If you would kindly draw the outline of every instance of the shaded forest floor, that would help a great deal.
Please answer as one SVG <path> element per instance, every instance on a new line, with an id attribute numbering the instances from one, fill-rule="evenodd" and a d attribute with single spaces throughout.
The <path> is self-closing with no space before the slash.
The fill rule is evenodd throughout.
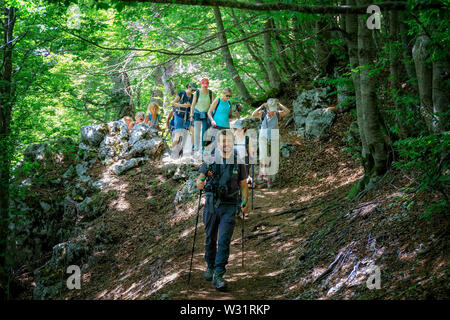
<path id="1" fill-rule="evenodd" d="M 448 299 L 449 285 L 449 221 L 444 217 L 421 219 L 425 208 L 424 200 L 434 196 L 425 192 L 418 194 L 406 191 L 414 178 L 403 173 L 390 171 L 385 177 L 377 190 L 352 201 L 345 199 L 356 181 L 362 177 L 363 170 L 358 161 L 350 156 L 342 139 L 353 118 L 348 114 L 338 115 L 328 140 L 308 142 L 282 131 L 282 141 L 289 141 L 296 145 L 296 151 L 281 161 L 279 174 L 273 189 L 255 189 L 255 209 L 247 214 L 245 221 L 245 254 L 244 269 L 241 264 L 241 218 L 237 218 L 225 279 L 230 283 L 228 292 L 217 292 L 202 278 L 206 267 L 204 260 L 204 232 L 200 217 L 195 249 L 191 285 L 187 286 L 187 280 L 198 197 L 184 206 L 175 207 L 173 200 L 176 190 L 181 186 L 163 176 L 161 163 L 150 162 L 118 178 L 111 176 L 117 195 L 109 204 L 107 213 L 95 221 L 85 232 L 89 240 L 95 242 L 95 235 L 102 231 L 112 240 L 107 250 L 95 252 L 98 261 L 83 274 L 82 289 L 66 293 L 61 299 Z M 381 273 L 381 289 L 368 290 L 365 282 L 373 271 L 373 265 L 379 266 Z M 108 167 L 100 167 L 98 173 L 104 177 L 110 176 Z"/>

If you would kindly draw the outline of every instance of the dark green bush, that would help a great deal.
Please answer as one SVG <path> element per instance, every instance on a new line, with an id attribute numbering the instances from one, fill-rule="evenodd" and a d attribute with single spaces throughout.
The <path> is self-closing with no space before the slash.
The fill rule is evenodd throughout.
<path id="1" fill-rule="evenodd" d="M 399 140 L 393 144 L 400 158 L 393 164 L 396 168 L 407 171 L 414 171 L 420 173 L 415 182 L 419 191 L 429 190 L 428 191 L 441 193 L 444 197 L 439 203 L 429 203 L 428 207 L 425 213 L 424 217 L 429 217 L 433 214 L 448 213 L 449 205 L 448 197 L 449 181 L 449 173 L 448 154 L 450 139 L 448 134 L 437 135 L 433 134 L 428 136 L 416 137 L 412 137 Z"/>

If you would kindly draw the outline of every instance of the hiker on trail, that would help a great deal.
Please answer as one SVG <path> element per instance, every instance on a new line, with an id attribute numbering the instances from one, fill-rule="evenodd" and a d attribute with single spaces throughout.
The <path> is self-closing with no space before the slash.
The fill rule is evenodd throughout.
<path id="1" fill-rule="evenodd" d="M 207 113 L 214 99 L 214 95 L 212 91 L 208 89 L 209 84 L 209 80 L 207 78 L 203 78 L 201 81 L 202 88 L 197 90 L 194 94 L 193 102 L 191 108 L 191 117 L 190 119 L 191 123 L 194 123 L 194 151 L 199 151 L 200 147 L 199 146 L 201 142 L 201 151 L 205 150 L 204 149 L 204 135 L 209 126 Z"/>
<path id="2" fill-rule="evenodd" d="M 159 130 L 159 122 L 161 117 L 159 113 L 159 105 L 155 102 L 151 102 L 148 107 L 147 110 L 147 114 L 144 121 L 146 123 L 151 127 L 155 128 Z"/>
<path id="3" fill-rule="evenodd" d="M 123 116 L 123 120 L 127 125 L 128 127 L 130 132 L 132 131 L 134 124 L 133 119 L 129 116 L 125 116 L 124 118 Z"/>
<path id="4" fill-rule="evenodd" d="M 230 100 L 232 96 L 232 92 L 230 87 L 225 87 L 222 91 L 222 96 L 215 99 L 212 103 L 208 111 L 208 119 L 211 125 L 209 129 L 212 131 L 210 136 L 208 131 L 207 136 L 211 137 L 211 142 L 213 147 L 210 153 L 213 155 L 215 151 L 214 143 L 217 132 L 221 129 L 230 129 L 230 120 L 233 116 L 232 104 Z M 236 117 L 239 118 L 240 114 L 237 110 Z"/>
<path id="5" fill-rule="evenodd" d="M 193 101 L 193 93 L 196 89 L 195 83 L 189 83 L 186 87 L 186 89 L 179 92 L 173 101 L 172 104 L 175 110 L 174 115 L 174 127 L 173 148 L 180 142 L 181 137 L 186 134 L 185 130 L 190 130 L 191 123 L 190 122 L 190 115 L 191 105 Z M 183 141 L 183 145 L 184 143 L 187 141 Z"/>
<path id="6" fill-rule="evenodd" d="M 240 207 L 244 213 L 248 211 L 248 192 L 247 178 L 248 174 L 244 164 L 238 164 L 237 159 L 237 155 L 234 149 L 234 141 L 232 133 L 228 130 L 220 130 L 218 134 L 218 145 L 214 163 L 207 165 L 204 161 L 199 169 L 200 174 L 197 180 L 197 188 L 200 190 L 204 189 L 206 193 L 206 200 L 203 215 L 206 236 L 205 243 L 205 258 L 207 265 L 207 269 L 204 275 L 204 279 L 208 281 L 212 281 L 212 286 L 219 290 L 226 290 L 226 282 L 223 278 L 226 271 L 230 250 L 230 244 L 235 224 L 235 214 L 239 212 Z"/>
<path id="7" fill-rule="evenodd" d="M 144 122 L 144 113 L 142 112 L 138 112 L 135 117 L 135 123 L 134 123 L 135 125 L 140 123 Z"/>
<path id="8" fill-rule="evenodd" d="M 232 127 L 234 136 L 235 145 L 235 149 L 238 155 L 238 159 L 245 159 L 245 163 L 247 170 L 249 174 L 249 183 L 251 183 L 250 170 L 250 164 L 254 164 L 256 155 L 257 154 L 256 139 L 250 143 L 250 137 L 246 133 L 247 128 L 245 126 L 244 121 L 239 119 L 234 122 Z"/>
<path id="9" fill-rule="evenodd" d="M 208 117 L 211 123 L 211 126 L 216 129 L 230 129 L 230 119 L 233 115 L 232 105 L 230 99 L 232 96 L 232 92 L 230 87 L 225 87 L 222 91 L 222 96 L 214 100 L 211 105 L 208 112 Z M 240 115 L 239 112 L 236 112 L 236 116 L 238 119 Z"/>
<path id="10" fill-rule="evenodd" d="M 259 139 L 260 161 L 260 173 L 257 180 L 261 183 L 267 178 L 267 187 L 271 189 L 275 175 L 269 170 L 271 163 L 272 156 L 279 156 L 278 154 L 269 156 L 268 151 L 271 150 L 271 145 L 274 144 L 279 146 L 279 134 L 278 130 L 279 126 L 279 119 L 289 114 L 290 110 L 280 103 L 278 99 L 270 98 L 252 113 L 252 117 L 257 117 L 261 119 Z"/>

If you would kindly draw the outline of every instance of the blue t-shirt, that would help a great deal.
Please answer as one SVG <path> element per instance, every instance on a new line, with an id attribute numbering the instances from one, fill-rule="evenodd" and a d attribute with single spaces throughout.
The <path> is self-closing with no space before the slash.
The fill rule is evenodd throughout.
<path id="1" fill-rule="evenodd" d="M 216 125 L 225 128 L 230 128 L 229 120 L 229 116 L 231 105 L 231 101 L 224 101 L 219 98 L 216 99 L 218 99 L 218 103 L 214 112 L 214 114 L 213 118 L 216 123 Z"/>
<path id="2" fill-rule="evenodd" d="M 159 113 L 157 114 L 157 118 L 155 119 L 153 119 L 151 113 L 148 113 L 149 120 L 149 124 L 156 127 L 159 122 L 161 117 Z"/>
<path id="3" fill-rule="evenodd" d="M 192 104 L 193 100 L 193 95 L 192 93 L 190 97 L 188 97 L 186 92 L 184 89 L 177 94 L 180 98 L 181 99 L 177 102 L 180 104 L 183 104 L 188 103 L 188 102 Z M 177 115 L 181 116 L 185 116 L 184 115 L 187 110 L 190 114 L 190 108 L 184 108 L 176 107 L 175 112 L 176 110 Z"/>

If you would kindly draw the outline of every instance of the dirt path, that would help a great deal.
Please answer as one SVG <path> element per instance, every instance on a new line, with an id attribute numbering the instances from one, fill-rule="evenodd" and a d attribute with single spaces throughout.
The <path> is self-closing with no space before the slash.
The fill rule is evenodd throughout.
<path id="1" fill-rule="evenodd" d="M 445 288 L 439 285 L 436 290 L 434 279 L 449 277 L 445 272 L 449 254 L 441 255 L 449 241 L 445 236 L 446 227 L 439 221 L 418 223 L 424 203 L 418 201 L 417 207 L 403 220 L 393 221 L 391 216 L 401 214 L 401 203 L 393 200 L 399 193 L 393 179 L 375 194 L 367 195 L 356 203 L 344 205 L 343 199 L 364 172 L 359 164 L 345 149 L 342 138 L 352 119 L 348 114 L 340 118 L 333 127 L 328 141 L 304 142 L 295 137 L 284 135 L 284 139 L 296 145 L 296 151 L 288 158 L 281 161 L 279 174 L 273 189 L 255 189 L 255 209 L 245 217 L 245 261 L 242 269 L 241 240 L 241 218 L 237 218 L 225 278 L 230 286 L 228 292 L 217 292 L 202 276 L 207 267 L 203 257 L 205 236 L 200 215 L 190 287 L 187 283 L 194 228 L 197 199 L 179 208 L 173 205 L 174 191 L 181 186 L 163 177 L 161 164 L 150 163 L 117 180 L 115 188 L 118 193 L 103 221 L 92 226 L 87 232 L 93 240 L 101 229 L 113 240 L 93 254 L 98 258 L 83 275 L 83 290 L 67 293 L 65 299 L 316 299 L 385 299 L 391 297 L 421 297 L 431 290 L 434 296 L 445 296 Z M 369 292 L 364 285 L 368 267 L 376 261 L 389 276 L 383 276 L 387 289 Z M 421 263 L 398 255 L 402 251 L 409 257 L 418 255 L 418 249 L 427 248 Z M 424 292 L 410 291 L 421 281 Z"/>

